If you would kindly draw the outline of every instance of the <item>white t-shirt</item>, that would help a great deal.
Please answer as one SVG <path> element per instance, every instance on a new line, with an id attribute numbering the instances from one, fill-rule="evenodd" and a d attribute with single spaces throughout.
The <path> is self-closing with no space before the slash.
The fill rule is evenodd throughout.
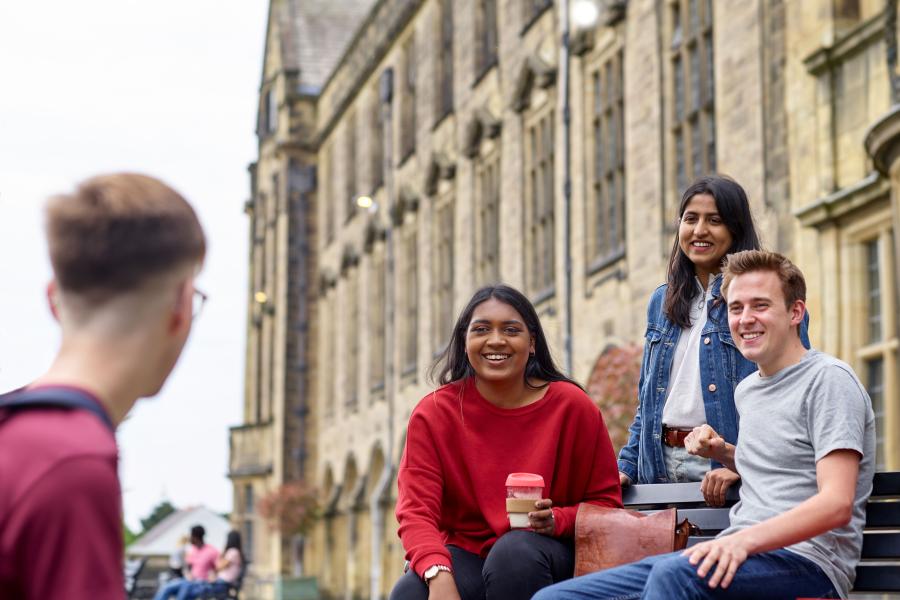
<path id="1" fill-rule="evenodd" d="M 708 303 L 712 298 L 712 284 L 715 278 L 710 278 L 708 288 L 704 290 L 698 278 L 695 276 L 696 294 L 692 300 L 690 313 L 691 327 L 682 329 L 673 357 L 666 399 L 663 409 L 662 421 L 665 426 L 676 428 L 691 428 L 707 423 L 702 393 L 700 366 L 700 344 L 702 331 L 707 320 L 708 310 Z"/>

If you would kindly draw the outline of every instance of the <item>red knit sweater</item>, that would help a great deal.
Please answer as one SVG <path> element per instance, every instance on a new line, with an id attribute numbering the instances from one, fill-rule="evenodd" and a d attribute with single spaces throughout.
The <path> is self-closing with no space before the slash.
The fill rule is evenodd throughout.
<path id="1" fill-rule="evenodd" d="M 405 448 L 398 475 L 398 498 L 396 515 L 400 525 L 399 534 L 412 567 L 420 576 L 431 564 L 451 564 L 445 545 L 451 544 L 484 557 L 498 538 L 510 529 L 505 507 L 505 479 L 510 472 L 529 472 L 542 475 L 545 482 L 544 497 L 552 498 L 557 537 L 572 537 L 578 504 L 583 502 L 612 507 L 622 507 L 617 466 L 611 443 L 599 410 L 581 389 L 567 382 L 552 382 L 542 400 L 518 409 L 500 409 L 482 398 L 473 382 L 448 384 L 422 399 L 410 417 Z"/>

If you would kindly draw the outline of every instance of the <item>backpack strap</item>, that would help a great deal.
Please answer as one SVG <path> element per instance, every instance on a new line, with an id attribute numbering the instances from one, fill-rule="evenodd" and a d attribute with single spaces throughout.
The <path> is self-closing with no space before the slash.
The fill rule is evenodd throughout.
<path id="1" fill-rule="evenodd" d="M 11 412 L 33 408 L 64 408 L 85 410 L 95 415 L 111 433 L 115 434 L 115 428 L 109 416 L 96 400 L 84 392 L 70 388 L 60 387 L 48 387 L 31 390 L 23 389 L 0 395 L 0 410 L 8 408 Z"/>

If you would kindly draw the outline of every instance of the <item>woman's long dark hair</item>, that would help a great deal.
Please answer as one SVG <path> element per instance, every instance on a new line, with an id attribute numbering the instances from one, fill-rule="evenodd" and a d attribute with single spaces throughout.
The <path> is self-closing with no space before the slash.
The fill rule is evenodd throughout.
<path id="1" fill-rule="evenodd" d="M 559 371 L 553 360 L 538 316 L 532 304 L 525 295 L 510 286 L 500 284 L 483 287 L 476 291 L 467 305 L 460 314 L 453 328 L 449 342 L 444 350 L 429 370 L 430 381 L 441 385 L 466 379 L 475 375 L 475 371 L 469 362 L 466 352 L 466 333 L 476 307 L 488 300 L 494 298 L 512 307 L 522 316 L 524 323 L 534 340 L 534 354 L 529 356 L 524 373 L 525 386 L 535 388 L 529 381 L 533 379 L 549 382 L 564 381 L 579 385 Z"/>
<path id="2" fill-rule="evenodd" d="M 754 225 L 746 192 L 737 182 L 726 176 L 710 175 L 695 180 L 684 192 L 679 208 L 679 222 L 691 198 L 699 194 L 708 194 L 713 197 L 719 214 L 732 237 L 732 244 L 725 255 L 745 250 L 760 250 L 760 244 Z M 690 327 L 690 304 L 696 292 L 694 282 L 695 266 L 680 248 L 678 232 L 676 232 L 668 267 L 667 282 L 668 286 L 664 304 L 664 311 L 668 319 L 683 328 Z"/>
<path id="3" fill-rule="evenodd" d="M 236 548 L 241 556 L 241 561 L 244 561 L 244 554 L 242 549 L 242 545 L 241 536 L 239 532 L 235 530 L 231 530 L 227 535 L 226 543 L 224 548 L 223 553 L 232 548 Z"/>

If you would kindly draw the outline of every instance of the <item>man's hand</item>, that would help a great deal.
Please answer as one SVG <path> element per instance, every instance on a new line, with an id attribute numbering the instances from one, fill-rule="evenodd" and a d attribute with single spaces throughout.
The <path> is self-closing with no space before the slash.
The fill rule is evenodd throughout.
<path id="1" fill-rule="evenodd" d="M 552 500 L 548 499 L 543 499 L 535 501 L 535 508 L 539 510 L 528 512 L 529 521 L 529 525 L 534 532 L 549 536 L 552 536 L 555 530 L 555 523 L 552 508 Z"/>
<path id="2" fill-rule="evenodd" d="M 728 587 L 741 564 L 746 560 L 749 554 L 749 547 L 738 533 L 710 541 L 701 543 L 686 550 L 681 554 L 688 557 L 691 565 L 699 565 L 697 575 L 703 578 L 715 568 L 708 581 L 708 586 L 713 589 L 720 585 L 724 589 Z"/>
<path id="3" fill-rule="evenodd" d="M 428 582 L 428 596 L 429 600 L 461 600 L 452 573 L 444 571 L 439 571 L 437 575 Z"/>
<path id="4" fill-rule="evenodd" d="M 631 478 L 627 475 L 619 471 L 619 481 L 621 487 L 626 487 L 631 486 L 632 482 Z"/>
<path id="5" fill-rule="evenodd" d="M 695 455 L 710 459 L 716 459 L 715 454 L 724 447 L 725 441 L 710 425 L 706 424 L 694 428 L 690 434 L 685 438 L 684 445 L 689 454 Z"/>
<path id="6" fill-rule="evenodd" d="M 734 454 L 735 446 L 726 442 L 711 426 L 705 424 L 694 428 L 690 434 L 685 438 L 684 445 L 689 454 L 695 455 L 714 460 L 721 463 L 732 470 L 737 471 L 734 464 Z"/>
<path id="7" fill-rule="evenodd" d="M 735 472 L 727 468 L 720 468 L 707 471 L 701 484 L 701 490 L 708 506 L 719 507 L 724 506 L 726 498 L 726 492 L 733 484 L 740 480 L 740 476 Z"/>

